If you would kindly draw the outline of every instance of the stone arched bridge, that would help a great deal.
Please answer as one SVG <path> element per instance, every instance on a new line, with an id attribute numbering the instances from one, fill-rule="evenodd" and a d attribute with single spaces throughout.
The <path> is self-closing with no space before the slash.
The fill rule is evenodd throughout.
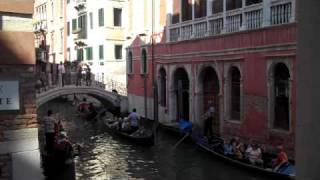
<path id="1" fill-rule="evenodd" d="M 123 112 L 127 111 L 127 98 L 126 96 L 118 95 L 101 87 L 97 86 L 83 86 L 67 85 L 69 86 L 59 87 L 55 87 L 37 94 L 36 97 L 36 103 L 38 108 L 42 105 L 49 101 L 62 96 L 76 94 L 86 94 L 96 98 L 103 104 L 106 106 L 115 106 L 117 102 L 117 98 L 120 98 L 120 104 L 122 113 Z"/>

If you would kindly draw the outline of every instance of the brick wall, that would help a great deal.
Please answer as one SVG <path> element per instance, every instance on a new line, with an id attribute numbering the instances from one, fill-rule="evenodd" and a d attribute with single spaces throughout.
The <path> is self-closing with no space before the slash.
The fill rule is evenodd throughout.
<path id="1" fill-rule="evenodd" d="M 13 130 L 19 130 L 40 127 L 37 119 L 35 99 L 35 88 L 34 65 L 0 65 L 0 80 L 19 80 L 20 96 L 20 110 L 16 111 L 0 111 L 0 148 L 5 152 L 0 152 L 0 180 L 5 179 L 11 179 L 12 168 L 11 155 L 11 151 L 19 151 L 19 149 L 13 148 L 9 148 L 11 147 L 10 143 L 21 139 L 18 134 L 13 140 L 8 137 L 7 132 Z M 8 150 L 3 150 L 3 147 L 9 147 Z M 14 147 L 15 145 L 11 146 Z"/>
<path id="2" fill-rule="evenodd" d="M 0 80 L 19 80 L 20 96 L 20 110 L 16 111 L 0 112 L 0 142 L 3 137 L 3 132 L 6 130 L 14 130 L 28 128 L 34 128 L 39 126 L 38 124 L 36 112 L 35 86 L 34 67 L 33 65 L 0 65 Z"/>

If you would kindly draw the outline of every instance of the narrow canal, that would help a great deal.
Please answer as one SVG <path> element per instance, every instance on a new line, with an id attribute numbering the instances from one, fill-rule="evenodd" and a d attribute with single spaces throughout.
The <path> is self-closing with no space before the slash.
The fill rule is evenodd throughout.
<path id="1" fill-rule="evenodd" d="M 211 155 L 201 150 L 193 144 L 188 142 L 181 143 L 175 150 L 172 150 L 173 145 L 179 140 L 179 138 L 160 130 L 157 143 L 154 147 L 140 147 L 118 138 L 112 136 L 106 132 L 102 121 L 95 124 L 90 123 L 78 117 L 75 111 L 75 107 L 70 104 L 59 100 L 55 100 L 44 105 L 39 109 L 38 113 L 41 118 L 49 108 L 55 112 L 59 112 L 61 116 L 66 119 L 64 123 L 70 138 L 74 143 L 78 143 L 82 145 L 82 150 L 80 156 L 75 158 L 75 163 L 76 179 L 83 180 L 118 180 L 135 179 L 158 180 L 213 180 L 267 180 L 268 178 L 263 177 L 258 174 L 254 174 L 245 170 L 232 166 L 212 157 Z"/>

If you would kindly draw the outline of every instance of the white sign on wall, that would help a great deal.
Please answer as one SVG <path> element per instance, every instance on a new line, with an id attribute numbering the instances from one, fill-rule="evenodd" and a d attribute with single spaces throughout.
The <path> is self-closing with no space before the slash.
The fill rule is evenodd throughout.
<path id="1" fill-rule="evenodd" d="M 17 81 L 0 81 L 0 111 L 3 110 L 18 110 L 20 109 L 19 90 L 19 82 Z"/>

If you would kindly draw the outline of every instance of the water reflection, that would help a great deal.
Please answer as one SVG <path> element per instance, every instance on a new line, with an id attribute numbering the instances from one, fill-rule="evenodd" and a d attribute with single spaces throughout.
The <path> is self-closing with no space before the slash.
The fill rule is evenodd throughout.
<path id="1" fill-rule="evenodd" d="M 80 180 L 102 180 L 108 179 L 112 180 L 133 179 L 160 180 L 164 179 L 189 180 L 199 179 L 232 180 L 264 180 L 268 179 L 252 173 L 229 165 L 222 162 L 203 152 L 192 143 L 183 143 L 176 149 L 172 151 L 172 147 L 179 139 L 179 138 L 160 131 L 156 146 L 150 147 L 140 147 L 118 138 L 112 136 L 106 132 L 103 123 L 99 122 L 92 124 L 83 120 L 76 116 L 74 109 L 71 105 L 59 102 L 52 102 L 46 107 L 40 110 L 43 111 L 49 107 L 56 111 L 60 111 L 66 118 L 66 123 L 69 136 L 75 142 L 81 144 L 82 148 L 81 155 L 75 159 L 76 169 L 76 178 Z"/>

